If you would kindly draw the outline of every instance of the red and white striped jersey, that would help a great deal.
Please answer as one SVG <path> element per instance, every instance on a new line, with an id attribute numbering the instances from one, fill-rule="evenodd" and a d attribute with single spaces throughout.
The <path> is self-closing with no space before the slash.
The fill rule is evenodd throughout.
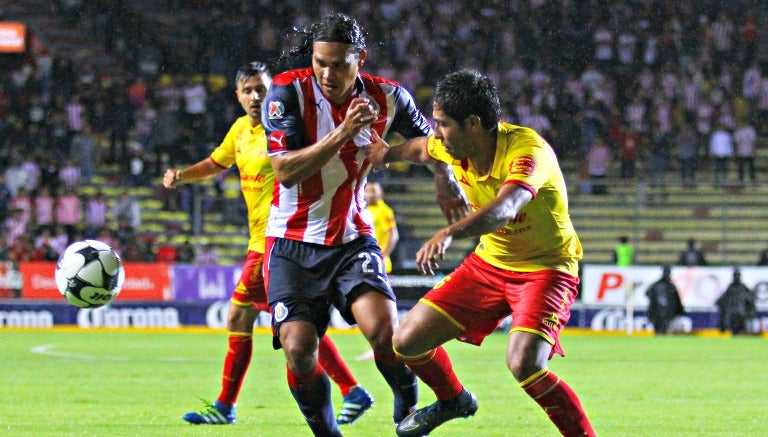
<path id="1" fill-rule="evenodd" d="M 290 188 L 286 187 L 276 180 L 270 217 L 267 228 L 267 236 L 332 246 L 343 244 L 365 235 L 373 235 L 370 219 L 363 213 L 365 206 L 364 190 L 370 165 L 359 146 L 370 144 L 370 128 L 384 138 L 394 131 L 407 138 L 430 135 L 433 131 L 426 118 L 416 107 L 408 91 L 396 83 L 379 77 L 363 74 L 358 75 L 353 94 L 344 105 L 336 105 L 323 96 L 309 67 L 287 71 L 275 76 L 264 102 L 262 122 L 268 137 L 268 154 L 272 156 L 312 146 L 342 122 L 350 102 L 354 97 L 366 97 L 378 108 L 379 116 L 353 140 L 342 146 L 337 156 L 331 159 L 321 170 Z"/>

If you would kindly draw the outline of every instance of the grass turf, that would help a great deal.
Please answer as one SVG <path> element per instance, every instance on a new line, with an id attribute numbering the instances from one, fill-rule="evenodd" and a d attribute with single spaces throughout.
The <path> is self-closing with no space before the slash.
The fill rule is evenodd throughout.
<path id="1" fill-rule="evenodd" d="M 226 332 L 203 330 L 163 331 L 94 331 L 60 330 L 0 331 L 0 383 L 3 405 L 0 409 L 0 436 L 311 436 L 287 388 L 282 351 L 272 351 L 269 334 L 260 330 L 254 337 L 254 355 L 238 404 L 238 420 L 235 426 L 194 426 L 181 421 L 183 413 L 200 408 L 199 396 L 213 401 L 219 390 L 221 366 L 226 346 Z M 568 329 L 562 340 L 568 358 L 554 357 L 549 366 L 578 393 L 599 436 L 736 436 L 761 435 L 768 427 L 768 344 L 764 338 L 735 338 L 568 335 Z M 505 333 L 489 337 L 481 348 L 453 342 L 446 345 L 460 379 L 479 398 L 480 410 L 472 419 L 451 421 L 434 431 L 433 436 L 559 436 L 541 409 L 523 393 L 504 366 Z M 361 384 L 375 397 L 376 406 L 354 425 L 341 427 L 346 437 L 395 435 L 391 417 L 392 396 L 372 361 L 353 361 L 368 348 L 361 335 L 331 331 L 331 335 Z M 431 392 L 422 384 L 420 407 L 435 400 Z M 338 408 L 342 397 L 334 385 L 334 405 Z"/>

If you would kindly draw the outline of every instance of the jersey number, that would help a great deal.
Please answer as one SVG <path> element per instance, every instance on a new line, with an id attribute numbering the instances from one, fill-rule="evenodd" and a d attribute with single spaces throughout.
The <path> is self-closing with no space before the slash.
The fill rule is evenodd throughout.
<path id="1" fill-rule="evenodd" d="M 363 259 L 362 268 L 363 273 L 375 273 L 380 275 L 384 275 L 382 258 L 379 254 L 375 253 L 362 252 L 358 254 L 358 257 Z M 371 265 L 373 262 L 374 266 Z"/>

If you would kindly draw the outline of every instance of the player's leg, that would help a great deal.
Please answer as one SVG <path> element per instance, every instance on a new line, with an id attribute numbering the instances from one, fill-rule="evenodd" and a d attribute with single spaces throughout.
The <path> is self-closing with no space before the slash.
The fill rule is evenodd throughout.
<path id="1" fill-rule="evenodd" d="M 234 424 L 236 419 L 235 407 L 242 385 L 252 357 L 252 340 L 253 326 L 260 309 L 268 311 L 262 273 L 263 254 L 249 250 L 244 263 L 242 273 L 229 304 L 229 309 L 227 322 L 228 336 L 228 346 L 223 365 L 221 390 L 216 401 L 212 404 L 207 403 L 202 410 L 185 414 L 182 419 L 195 424 Z"/>
<path id="2" fill-rule="evenodd" d="M 331 401 L 330 380 L 316 358 L 318 343 L 318 333 L 313 323 L 301 320 L 279 323 L 279 341 L 284 350 L 287 362 L 287 379 L 289 388 L 307 423 L 315 435 L 330 436 L 341 435 L 336 422 Z"/>
<path id="3" fill-rule="evenodd" d="M 408 313 L 401 324 L 395 331 L 393 339 L 393 347 L 398 357 L 406 363 L 433 391 L 438 399 L 435 403 L 414 412 L 404 419 L 397 427 L 397 436 L 424 436 L 446 421 L 461 417 L 468 417 L 474 414 L 478 407 L 477 402 L 473 395 L 464 389 L 453 370 L 451 361 L 441 344 L 459 336 L 461 330 L 445 315 L 423 302 L 418 302 Z"/>
<path id="4" fill-rule="evenodd" d="M 334 272 L 324 266 L 323 261 L 332 250 L 322 250 L 297 242 L 278 238 L 267 240 L 267 251 L 270 255 L 264 266 L 264 274 L 271 308 L 273 331 L 273 346 L 277 349 L 282 348 L 285 354 L 288 386 L 305 420 L 315 435 L 330 436 L 341 435 L 335 417 L 331 400 L 330 379 L 318 361 L 318 342 L 325 334 L 330 318 L 330 308 L 326 292 Z"/>
<path id="5" fill-rule="evenodd" d="M 351 306 L 351 311 L 358 324 L 359 328 L 370 344 L 374 352 L 374 360 L 377 368 L 393 391 L 394 401 L 393 420 L 397 424 L 414 409 L 418 399 L 417 382 L 416 375 L 410 370 L 396 357 L 392 347 L 392 337 L 394 328 L 398 322 L 396 305 L 392 297 L 380 292 L 368 285 L 362 285 L 356 292 L 357 296 Z"/>
<path id="6" fill-rule="evenodd" d="M 341 356 L 336 346 L 328 335 L 324 335 L 319 341 L 318 354 L 318 359 L 320 364 L 333 382 L 337 384 L 343 397 L 343 404 L 337 417 L 337 421 L 340 425 L 345 424 L 351 424 L 361 417 L 365 412 L 373 406 L 374 402 L 372 396 L 359 384 L 349 368 Z"/>
<path id="7" fill-rule="evenodd" d="M 564 355 L 559 343 L 559 333 L 570 317 L 570 307 L 576 295 L 577 279 L 562 272 L 549 271 L 526 274 L 525 281 L 517 281 L 506 288 L 514 316 L 507 347 L 506 358 L 508 368 L 525 392 L 538 403 L 561 433 L 566 436 L 594 436 L 593 429 L 577 395 L 568 384 L 548 369 L 548 360 L 556 353 Z"/>

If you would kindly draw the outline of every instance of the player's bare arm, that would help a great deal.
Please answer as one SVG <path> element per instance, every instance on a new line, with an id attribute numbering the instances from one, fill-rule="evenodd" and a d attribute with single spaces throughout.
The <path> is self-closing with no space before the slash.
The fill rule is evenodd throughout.
<path id="1" fill-rule="evenodd" d="M 348 109 L 343 122 L 313 145 L 298 150 L 290 151 L 271 157 L 275 177 L 283 185 L 289 188 L 318 172 L 332 157 L 336 155 L 343 145 L 354 138 L 366 124 L 368 124 L 377 117 L 377 113 L 366 98 L 354 98 Z"/>
<path id="2" fill-rule="evenodd" d="M 163 176 L 163 186 L 166 188 L 174 188 L 182 184 L 196 182 L 208 179 L 221 172 L 223 168 L 218 166 L 210 159 L 204 159 L 184 169 L 167 169 Z"/>
<path id="3" fill-rule="evenodd" d="M 471 213 L 471 207 L 468 200 L 455 177 L 450 165 L 441 162 L 435 163 L 434 176 L 436 200 L 449 224 L 459 221 Z"/>
<path id="4" fill-rule="evenodd" d="M 392 147 L 373 130 L 372 135 L 373 142 L 366 147 L 367 158 L 375 168 L 384 168 L 388 163 L 405 161 L 413 163 L 424 164 L 435 162 L 426 152 L 427 137 L 417 137 L 406 141 L 399 145 Z"/>
<path id="5" fill-rule="evenodd" d="M 533 197 L 532 193 L 527 189 L 515 184 L 507 184 L 502 187 L 494 200 L 475 212 L 440 230 L 426 242 L 422 246 L 416 254 L 416 265 L 420 273 L 432 275 L 439 266 L 438 262 L 443 260 L 447 249 L 454 238 L 459 239 L 477 237 L 494 231 L 514 220 L 518 213 Z"/>

